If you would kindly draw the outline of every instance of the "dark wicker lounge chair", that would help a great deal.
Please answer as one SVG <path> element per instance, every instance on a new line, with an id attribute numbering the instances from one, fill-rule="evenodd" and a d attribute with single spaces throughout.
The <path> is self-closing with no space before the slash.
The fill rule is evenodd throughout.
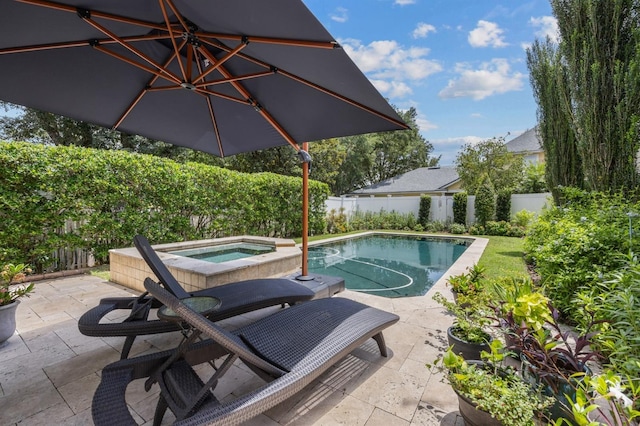
<path id="1" fill-rule="evenodd" d="M 119 361 L 109 365 L 103 369 L 100 383 L 93 398 L 92 413 L 95 425 L 136 425 L 125 402 L 125 389 L 132 380 L 148 377 L 159 383 L 161 391 L 154 424 L 160 424 L 167 406 L 174 412 L 180 425 L 230 425 L 239 424 L 265 411 L 297 393 L 331 366 L 370 338 L 374 338 L 383 357 L 388 355 L 381 331 L 398 321 L 398 316 L 345 298 L 324 298 L 296 305 L 266 317 L 232 332 L 226 331 L 193 310 L 148 278 L 144 281 L 146 289 L 192 327 L 192 337 L 200 335 L 210 339 L 185 348 Z M 222 403 L 214 397 L 212 390 L 226 368 L 238 358 L 269 383 L 232 401 Z M 225 354 L 225 360 L 206 385 L 193 370 L 193 366 Z"/>
<path id="2" fill-rule="evenodd" d="M 145 237 L 139 235 L 134 238 L 135 246 L 165 289 L 177 297 L 182 299 L 192 296 L 212 296 L 222 301 L 221 308 L 208 317 L 214 322 L 237 315 L 272 306 L 297 303 L 310 300 L 314 298 L 330 296 L 344 289 L 344 282 L 341 278 L 316 275 L 312 281 L 302 282 L 287 278 L 257 279 L 236 282 L 190 293 L 186 292 L 164 264 Z M 121 354 L 121 359 L 126 359 L 137 336 L 170 332 L 180 330 L 180 324 L 148 318 L 150 310 L 162 306 L 157 300 L 145 293 L 138 297 L 105 298 L 100 301 L 99 305 L 89 310 L 79 319 L 78 326 L 81 334 L 98 337 L 117 336 L 126 337 Z M 114 310 L 130 310 L 129 316 L 121 323 L 100 322 L 104 317 Z"/>

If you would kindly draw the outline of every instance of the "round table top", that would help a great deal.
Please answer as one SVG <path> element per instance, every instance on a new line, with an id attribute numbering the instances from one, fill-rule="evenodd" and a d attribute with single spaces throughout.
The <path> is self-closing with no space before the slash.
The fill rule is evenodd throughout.
<path id="1" fill-rule="evenodd" d="M 220 307 L 221 302 L 217 297 L 203 296 L 193 296 L 181 300 L 181 302 L 196 312 L 206 316 Z M 157 314 L 160 319 L 171 321 L 182 321 L 182 318 L 171 309 L 166 306 L 161 306 L 158 310 Z"/>

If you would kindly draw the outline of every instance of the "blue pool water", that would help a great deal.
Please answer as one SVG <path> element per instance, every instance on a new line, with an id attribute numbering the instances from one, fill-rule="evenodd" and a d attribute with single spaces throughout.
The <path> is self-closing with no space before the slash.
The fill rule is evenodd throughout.
<path id="1" fill-rule="evenodd" d="M 323 244 L 309 246 L 309 272 L 338 276 L 345 278 L 345 284 L 348 289 L 391 298 L 424 295 L 461 255 L 471 243 L 471 240 L 408 235 L 386 235 L 374 234 Z"/>
<path id="2" fill-rule="evenodd" d="M 275 251 L 275 247 L 271 246 L 256 244 L 241 242 L 243 243 L 233 243 L 185 250 L 171 251 L 171 254 L 197 259 L 214 263 L 221 263 L 229 261 L 236 260 Z"/>

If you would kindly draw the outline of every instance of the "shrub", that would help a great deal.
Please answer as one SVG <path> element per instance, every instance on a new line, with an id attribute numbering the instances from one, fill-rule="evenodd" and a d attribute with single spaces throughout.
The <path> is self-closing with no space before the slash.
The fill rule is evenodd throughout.
<path id="1" fill-rule="evenodd" d="M 526 230 L 533 221 L 535 217 L 535 213 L 524 209 L 515 213 L 512 222 L 515 225 L 523 228 Z"/>
<path id="2" fill-rule="evenodd" d="M 428 232 L 442 232 L 446 230 L 446 226 L 444 222 L 438 221 L 433 221 L 428 223 L 425 227 L 425 231 Z"/>
<path id="3" fill-rule="evenodd" d="M 431 196 L 427 195 L 421 195 L 420 200 L 418 216 L 418 223 L 424 226 L 429 222 L 430 214 L 431 200 Z"/>
<path id="4" fill-rule="evenodd" d="M 66 269 L 51 255 L 59 249 L 90 251 L 99 263 L 108 261 L 108 249 L 129 246 L 135 234 L 144 234 L 155 243 L 247 234 L 266 236 L 288 237 L 301 235 L 301 179 L 268 173 L 245 174 L 198 163 L 180 164 L 174 161 L 149 155 L 66 146 L 53 147 L 28 143 L 0 143 L 0 250 L 6 262 L 31 264 L 38 273 L 47 270 Z M 309 184 L 309 229 L 311 233 L 321 233 L 325 228 L 325 201 L 329 192 L 328 186 L 312 180 Z M 68 233 L 62 232 L 70 221 L 77 223 L 77 227 Z"/>
<path id="5" fill-rule="evenodd" d="M 349 226 L 351 230 L 371 230 L 378 229 L 401 230 L 409 230 L 414 229 L 417 225 L 415 215 L 412 213 L 403 214 L 395 211 L 387 212 L 383 210 L 377 213 L 368 211 L 364 212 L 356 211 L 349 221 Z"/>
<path id="6" fill-rule="evenodd" d="M 344 233 L 349 231 L 349 227 L 346 215 L 342 206 L 338 212 L 334 209 L 331 210 L 328 215 L 326 220 L 327 226 L 326 232 L 330 234 L 340 233 Z"/>
<path id="7" fill-rule="evenodd" d="M 510 190 L 502 190 L 498 192 L 496 199 L 496 220 L 499 221 L 510 222 L 511 218 L 511 195 L 512 195 Z"/>
<path id="8" fill-rule="evenodd" d="M 475 212 L 479 225 L 485 226 L 488 221 L 493 220 L 496 210 L 495 193 L 489 177 L 485 177 L 482 182 L 476 193 L 475 204 Z"/>
<path id="9" fill-rule="evenodd" d="M 565 201 L 563 206 L 546 209 L 529 229 L 524 244 L 527 260 L 534 264 L 556 307 L 566 316 L 575 321 L 579 321 L 579 308 L 575 300 L 578 289 L 583 288 L 589 289 L 597 286 L 602 275 L 618 269 L 625 264 L 621 254 L 632 251 L 637 237 L 629 236 L 629 211 L 640 211 L 640 205 L 632 202 L 621 195 L 610 195 L 599 193 L 589 193 L 565 187 L 561 192 L 561 198 Z"/>
<path id="10" fill-rule="evenodd" d="M 457 224 L 466 225 L 466 220 L 467 206 L 468 196 L 467 192 L 461 192 L 453 194 L 453 214 L 454 216 L 453 221 Z"/>
<path id="11" fill-rule="evenodd" d="M 449 226 L 449 232 L 453 234 L 464 234 L 466 231 L 466 227 L 463 225 L 456 223 L 454 223 Z"/>
<path id="12" fill-rule="evenodd" d="M 640 264 L 637 258 L 633 257 L 627 259 L 625 266 L 619 270 L 606 275 L 593 287 L 584 286 L 577 299 L 586 309 L 580 312 L 581 326 L 587 326 L 582 322 L 582 318 L 589 318 L 589 312 L 595 313 L 596 319 L 606 321 L 596 336 L 597 348 L 607 357 L 608 363 L 615 371 L 629 377 L 640 377 L 640 312 L 637 305 L 640 298 Z"/>

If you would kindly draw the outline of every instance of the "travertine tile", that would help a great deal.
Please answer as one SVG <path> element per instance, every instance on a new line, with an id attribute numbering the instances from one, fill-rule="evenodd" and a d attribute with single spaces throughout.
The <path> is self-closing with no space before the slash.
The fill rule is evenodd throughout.
<path id="1" fill-rule="evenodd" d="M 100 378 L 97 373 L 93 373 L 77 380 L 75 380 L 63 386 L 58 387 L 58 390 L 75 415 L 85 410 L 90 409 L 93 395 L 100 382 Z"/>
<path id="2" fill-rule="evenodd" d="M 424 391 L 425 386 L 413 376 L 381 367 L 377 372 L 351 393 L 351 395 L 365 402 L 375 406 L 406 420 L 411 420 L 418 403 Z"/>
<path id="3" fill-rule="evenodd" d="M 372 414 L 365 424 L 365 426 L 408 426 L 411 424 L 409 422 L 394 415 L 378 408 L 375 408 Z M 426 426 L 429 426 L 429 423 L 422 423 Z"/>
<path id="4" fill-rule="evenodd" d="M 432 425 L 463 426 L 462 420 L 457 413 L 457 397 L 450 387 L 424 366 L 446 348 L 446 327 L 451 320 L 429 296 L 400 299 L 386 299 L 346 291 L 339 295 L 395 312 L 401 316 L 401 321 L 383 332 L 391 357 L 381 358 L 376 343 L 371 340 L 328 370 L 309 386 L 287 401 L 248 422 L 251 426 L 300 425 Z M 103 366 L 118 359 L 124 337 L 96 338 L 81 335 L 77 329 L 77 318 L 104 297 L 126 297 L 138 293 L 104 281 L 96 277 L 78 276 L 39 283 L 33 297 L 24 301 L 19 308 L 18 334 L 0 349 L 0 403 L 9 403 L 14 409 L 0 414 L 0 424 L 18 423 L 36 425 L 92 425 L 89 406 Z M 242 363 L 238 361 L 222 380 L 214 392 L 226 402 L 262 386 L 266 383 Z M 144 380 L 137 380 L 127 388 L 127 400 L 137 424 L 151 424 L 159 392 L 156 384 L 148 393 L 144 389 Z M 181 339 L 180 332 L 139 337 L 133 346 L 132 356 L 176 347 Z M 228 319 L 219 324 L 228 329 L 233 329 L 278 311 L 273 308 Z M 115 311 L 105 321 L 120 321 L 127 316 L 125 311 Z M 168 412 L 161 424 L 171 424 L 175 418 Z"/>
<path id="5" fill-rule="evenodd" d="M 44 380 L 22 386 L 14 392 L 5 396 L 0 399 L 0 404 L 3 408 L 0 411 L 0 424 L 5 425 L 16 423 L 37 413 L 59 404 L 65 404 L 65 402 L 51 382 L 47 380 Z"/>

